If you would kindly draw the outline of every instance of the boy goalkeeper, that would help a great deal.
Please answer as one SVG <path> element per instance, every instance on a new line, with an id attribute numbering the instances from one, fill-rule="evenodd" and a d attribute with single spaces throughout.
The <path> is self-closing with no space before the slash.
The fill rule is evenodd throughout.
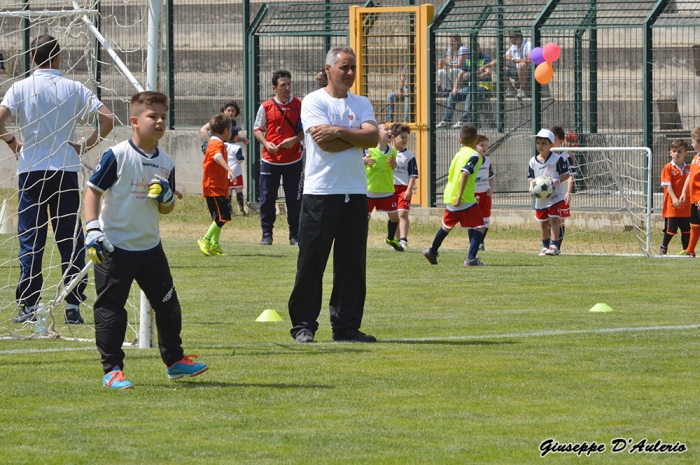
<path id="1" fill-rule="evenodd" d="M 124 307 L 134 278 L 148 298 L 154 310 L 160 352 L 170 379 L 199 375 L 208 369 L 207 365 L 195 362 L 196 355 L 185 356 L 181 344 L 181 309 L 168 264 L 159 235 L 159 214 L 169 214 L 175 207 L 175 179 L 174 164 L 170 156 L 156 145 L 165 133 L 169 97 L 159 92 L 141 92 L 131 97 L 129 121 L 133 129 L 132 138 L 118 144 L 105 152 L 89 181 L 84 203 L 86 219 L 86 253 L 95 264 L 95 284 L 97 295 L 94 308 L 96 344 L 101 355 L 104 372 L 103 385 L 115 389 L 133 389 L 133 384 L 125 378 L 123 372 L 125 355 L 122 349 L 127 323 L 127 313 Z"/>

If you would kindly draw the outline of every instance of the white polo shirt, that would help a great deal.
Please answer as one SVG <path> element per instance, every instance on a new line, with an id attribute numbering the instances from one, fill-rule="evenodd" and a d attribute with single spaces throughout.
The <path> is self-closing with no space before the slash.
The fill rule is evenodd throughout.
<path id="1" fill-rule="evenodd" d="M 21 139 L 23 143 L 18 162 L 18 173 L 49 170 L 80 171 L 80 156 L 68 143 L 73 140 L 78 120 L 94 116 L 102 104 L 92 91 L 80 83 L 64 77 L 58 69 L 37 69 L 31 76 L 12 85 L 0 104 L 19 118 Z"/>

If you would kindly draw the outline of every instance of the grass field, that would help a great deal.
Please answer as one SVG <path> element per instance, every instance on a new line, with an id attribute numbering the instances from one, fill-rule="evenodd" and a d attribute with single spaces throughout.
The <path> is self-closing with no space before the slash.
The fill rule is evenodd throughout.
<path id="1" fill-rule="evenodd" d="M 382 224 L 372 224 L 367 269 L 368 291 L 363 329 L 379 338 L 378 344 L 332 344 L 327 307 L 322 311 L 316 345 L 300 345 L 291 340 L 286 305 L 294 279 L 297 249 L 286 244 L 286 231 L 279 230 L 273 247 L 260 247 L 256 218 L 238 219 L 222 236 L 226 257 L 203 257 L 192 240 L 206 228 L 206 221 L 187 220 L 187 209 L 163 223 L 165 243 L 183 310 L 183 339 L 186 353 L 197 353 L 211 370 L 197 378 L 169 382 L 157 350 L 128 349 L 125 373 L 137 388 L 119 393 L 102 388 L 99 355 L 92 345 L 59 341 L 2 341 L 0 351 L 0 463 L 58 463 L 357 464 L 594 463 L 700 463 L 698 378 L 699 324 L 696 295 L 696 260 L 574 256 L 538 257 L 537 232 L 492 231 L 487 238 L 487 252 L 479 254 L 488 267 L 462 268 L 466 233 L 446 239 L 439 266 L 430 266 L 419 251 L 428 245 L 435 227 L 416 228 L 411 250 L 401 254 L 381 246 Z M 611 452 L 611 441 L 617 438 L 684 443 L 689 450 L 681 454 Z M 540 458 L 539 444 L 550 437 L 561 443 L 603 442 L 607 449 L 588 458 L 559 453 Z M 253 320 L 265 309 L 277 309 L 284 323 L 258 323 Z M 612 313 L 592 313 L 587 310 L 601 301 L 615 309 Z M 329 299 L 332 268 L 328 265 L 324 301 Z"/>

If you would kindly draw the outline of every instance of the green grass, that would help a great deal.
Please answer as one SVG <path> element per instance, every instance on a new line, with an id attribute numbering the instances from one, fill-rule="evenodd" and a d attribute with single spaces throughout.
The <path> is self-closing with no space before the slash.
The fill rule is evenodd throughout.
<path id="1" fill-rule="evenodd" d="M 381 339 L 378 344 L 331 344 L 327 307 L 333 263 L 329 263 L 317 345 L 300 345 L 291 340 L 286 305 L 294 280 L 296 249 L 286 245 L 263 247 L 249 243 L 223 243 L 228 257 L 202 257 L 193 241 L 165 241 L 183 311 L 183 340 L 186 353 L 197 353 L 211 370 L 197 378 L 168 382 L 157 350 L 127 349 L 126 374 L 137 388 L 118 393 L 102 388 L 99 355 L 90 345 L 58 341 L 3 341 L 0 345 L 0 458 L 3 463 L 67 463 L 406 464 L 541 463 L 538 444 L 549 437 L 561 442 L 604 442 L 609 451 L 585 459 L 572 454 L 549 455 L 543 460 L 558 463 L 699 463 L 700 433 L 697 429 L 699 328 L 681 328 L 699 324 L 691 278 L 697 267 L 695 260 L 568 256 L 545 258 L 532 253 L 488 252 L 479 255 L 489 266 L 477 269 L 463 269 L 464 251 L 442 250 L 438 267 L 429 266 L 416 247 L 401 255 L 385 247 L 368 250 L 368 291 L 363 329 Z M 685 443 L 689 450 L 683 454 L 611 454 L 610 441 L 619 437 Z M 255 323 L 255 318 L 267 308 L 278 310 L 284 323 Z M 13 350 L 64 348 L 83 350 L 12 354 Z M 600 301 L 613 307 L 613 313 L 591 313 L 587 310 Z M 604 333 L 607 328 L 658 328 Z M 536 232 L 522 233 L 538 249 Z"/>

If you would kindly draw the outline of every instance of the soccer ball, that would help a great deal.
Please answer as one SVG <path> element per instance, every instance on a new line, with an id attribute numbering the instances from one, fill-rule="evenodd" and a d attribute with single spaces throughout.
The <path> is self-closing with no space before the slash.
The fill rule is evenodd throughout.
<path id="1" fill-rule="evenodd" d="M 544 176 L 539 176 L 532 181 L 529 188 L 529 191 L 533 197 L 540 199 L 545 199 L 551 196 L 554 191 L 553 182 L 552 178 Z"/>

